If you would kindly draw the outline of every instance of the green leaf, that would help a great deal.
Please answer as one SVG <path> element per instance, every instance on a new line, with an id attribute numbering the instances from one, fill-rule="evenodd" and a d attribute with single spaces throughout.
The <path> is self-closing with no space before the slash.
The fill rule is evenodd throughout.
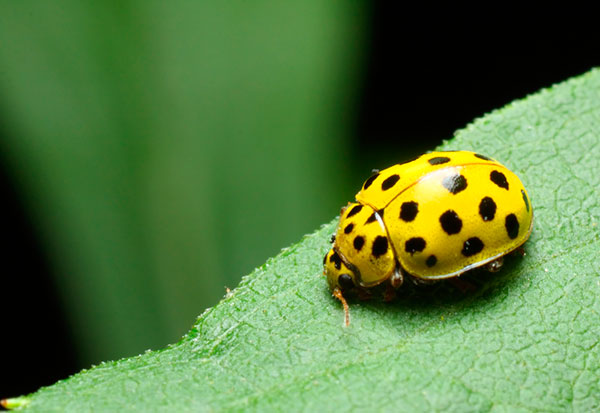
<path id="1" fill-rule="evenodd" d="M 600 71 L 596 70 L 511 104 L 476 121 L 443 145 L 441 149 L 469 149 L 498 158 L 520 176 L 529 191 L 535 213 L 535 227 L 524 256 L 510 256 L 500 274 L 477 273 L 469 278 L 478 284 L 476 291 L 464 293 L 443 282 L 429 288 L 408 290 L 390 305 L 379 300 L 351 303 L 351 326 L 344 329 L 341 305 L 331 297 L 321 273 L 321 262 L 336 222 L 331 222 L 283 252 L 247 277 L 215 307 L 205 312 L 185 338 L 164 350 L 98 366 L 28 396 L 27 411 L 136 410 L 190 410 L 323 411 L 361 410 L 526 411 L 600 410 L 600 322 L 600 272 L 596 264 L 599 250 L 600 126 Z"/>

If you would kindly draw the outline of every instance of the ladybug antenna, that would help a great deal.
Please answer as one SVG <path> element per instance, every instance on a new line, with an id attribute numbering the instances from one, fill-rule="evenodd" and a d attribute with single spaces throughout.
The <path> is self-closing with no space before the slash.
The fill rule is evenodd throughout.
<path id="1" fill-rule="evenodd" d="M 343 296 L 341 291 L 339 288 L 335 288 L 332 293 L 333 296 L 339 300 L 342 304 L 343 305 L 345 318 L 344 319 L 344 326 L 347 327 L 350 325 L 349 307 L 348 306 L 347 302 Z"/>

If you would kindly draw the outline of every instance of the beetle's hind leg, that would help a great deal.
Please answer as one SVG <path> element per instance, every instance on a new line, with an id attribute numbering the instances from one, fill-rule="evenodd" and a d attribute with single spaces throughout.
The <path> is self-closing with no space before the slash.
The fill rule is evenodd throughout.
<path id="1" fill-rule="evenodd" d="M 390 284 L 394 289 L 398 289 L 404 282 L 404 274 L 402 269 L 399 263 L 397 261 L 396 263 L 395 269 L 394 271 L 390 278 Z"/>
<path id="2" fill-rule="evenodd" d="M 402 286 L 404 282 L 405 276 L 398 262 L 396 262 L 396 266 L 394 271 L 390 278 L 385 290 L 383 296 L 385 302 L 389 302 L 393 301 L 396 297 L 396 290 Z"/>
<path id="3" fill-rule="evenodd" d="M 500 257 L 486 264 L 484 268 L 489 272 L 490 272 L 494 273 L 499 271 L 503 265 L 503 257 Z"/>

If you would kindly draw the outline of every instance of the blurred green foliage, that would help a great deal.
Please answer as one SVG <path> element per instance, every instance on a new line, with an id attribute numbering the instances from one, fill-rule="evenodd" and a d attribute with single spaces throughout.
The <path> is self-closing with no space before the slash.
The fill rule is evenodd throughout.
<path id="1" fill-rule="evenodd" d="M 0 142 L 1 159 L 9 168 L 51 261 L 75 337 L 80 341 L 82 364 L 131 355 L 178 340 L 207 305 L 212 305 L 245 274 L 337 213 L 341 201 L 352 197 L 348 140 L 352 133 L 357 87 L 362 74 L 365 27 L 369 10 L 362 4 L 311 0 L 289 4 L 272 1 L 245 2 L 137 1 L 81 2 L 64 0 L 52 2 L 0 2 L 0 113 L 6 135 Z"/>

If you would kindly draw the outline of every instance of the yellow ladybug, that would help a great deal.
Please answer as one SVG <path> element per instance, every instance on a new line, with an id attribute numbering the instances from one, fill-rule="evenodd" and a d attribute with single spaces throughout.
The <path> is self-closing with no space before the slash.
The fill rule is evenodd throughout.
<path id="1" fill-rule="evenodd" d="M 482 266 L 491 271 L 496 271 L 502 266 L 502 257 L 519 247 L 529 238 L 533 223 L 533 213 L 529 197 L 522 183 L 516 175 L 500 163 L 483 155 L 466 151 L 427 153 L 409 162 L 395 165 L 373 175 L 367 179 L 356 196 L 356 201 L 343 208 L 331 250 L 324 257 L 324 271 L 333 294 L 344 304 L 347 326 L 349 322 L 347 305 L 342 293 L 352 290 L 364 290 L 387 281 L 392 288 L 398 288 L 408 276 L 415 281 L 429 281 L 456 277 L 467 271 Z"/>

